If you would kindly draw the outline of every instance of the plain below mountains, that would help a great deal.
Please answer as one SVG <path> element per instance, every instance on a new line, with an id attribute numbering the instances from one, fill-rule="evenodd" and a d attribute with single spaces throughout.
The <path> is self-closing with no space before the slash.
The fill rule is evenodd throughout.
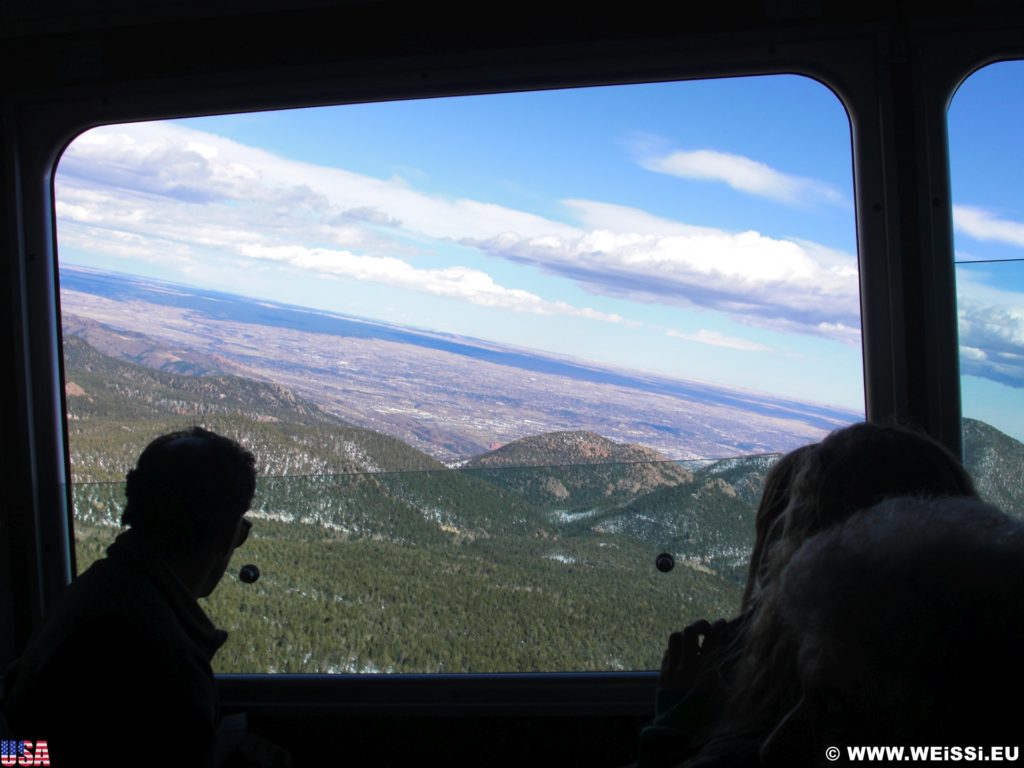
<path id="1" fill-rule="evenodd" d="M 827 431 L 860 418 L 856 412 L 771 395 L 627 369 L 479 339 L 407 327 L 125 275 L 65 266 L 61 267 L 61 305 L 64 336 L 80 336 L 106 355 L 170 373 L 210 376 L 236 375 L 250 380 L 276 383 L 348 423 L 392 436 L 450 465 L 499 446 L 540 433 L 586 429 L 621 443 L 644 444 L 673 459 L 697 459 L 786 450 L 824 435 Z"/>

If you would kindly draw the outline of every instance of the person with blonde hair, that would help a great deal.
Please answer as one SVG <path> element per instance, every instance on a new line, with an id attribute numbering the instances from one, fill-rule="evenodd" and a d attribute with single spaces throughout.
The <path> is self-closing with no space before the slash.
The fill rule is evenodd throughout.
<path id="1" fill-rule="evenodd" d="M 911 495 L 924 498 L 977 497 L 973 482 L 961 463 L 941 444 L 920 432 L 896 425 L 864 422 L 836 430 L 819 443 L 801 448 L 783 457 L 769 473 L 755 521 L 755 541 L 739 616 L 731 620 L 697 621 L 671 636 L 662 662 L 655 722 L 640 734 L 640 764 L 643 768 L 673 765 L 703 751 L 717 751 L 712 743 L 722 738 L 727 708 L 764 712 L 771 707 L 773 663 L 789 663 L 789 652 L 783 647 L 771 649 L 777 659 L 745 674 L 743 685 L 733 684 L 737 661 L 748 653 L 750 626 L 758 620 L 762 595 L 771 587 L 795 551 L 810 537 L 889 497 Z M 728 733 L 723 737 L 749 750 L 759 743 L 764 726 L 743 719 L 744 734 Z"/>
<path id="2" fill-rule="evenodd" d="M 888 499 L 810 538 L 797 550 L 768 594 L 758 621 L 751 627 L 750 654 L 741 666 L 737 686 L 743 686 L 749 675 L 765 670 L 772 680 L 771 694 L 734 713 L 735 718 L 774 723 L 760 748 L 761 761 L 767 766 L 834 765 L 825 750 L 835 747 L 845 759 L 847 746 L 1018 747 L 1024 704 L 1016 694 L 1024 683 L 1024 660 L 1020 645 L 1024 632 L 1024 524 L 973 498 L 923 499 L 919 497 Z"/>

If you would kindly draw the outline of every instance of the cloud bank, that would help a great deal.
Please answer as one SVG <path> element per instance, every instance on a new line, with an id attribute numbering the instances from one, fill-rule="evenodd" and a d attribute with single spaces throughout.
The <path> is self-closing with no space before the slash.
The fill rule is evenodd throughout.
<path id="1" fill-rule="evenodd" d="M 61 240 L 134 258 L 174 258 L 188 269 L 192 245 L 216 250 L 239 259 L 382 284 L 516 312 L 571 316 L 618 323 L 622 317 L 501 283 L 482 270 L 455 263 L 435 270 L 415 266 L 416 259 L 445 243 L 462 243 L 499 259 L 532 266 L 552 276 L 569 279 L 591 294 L 673 306 L 697 306 L 729 313 L 742 322 L 787 333 L 805 333 L 857 344 L 859 323 L 855 258 L 813 244 L 769 237 L 757 232 L 732 232 L 659 218 L 639 209 L 604 202 L 574 199 L 563 201 L 564 222 L 488 202 L 426 194 L 401 179 L 382 179 L 289 159 L 220 137 L 173 124 L 149 123 L 93 130 L 74 142 L 60 163 L 58 215 L 63 222 L 81 225 L 61 232 Z M 789 190 L 803 189 L 790 179 Z"/>
<path id="2" fill-rule="evenodd" d="M 962 373 L 988 379 L 1017 388 L 1024 388 L 1024 293 L 990 287 L 987 282 L 995 276 L 961 271 L 958 275 L 958 319 Z"/>
<path id="3" fill-rule="evenodd" d="M 493 203 L 421 192 L 401 178 L 382 179 L 290 159 L 179 125 L 154 122 L 93 130 L 73 142 L 59 165 L 57 209 L 61 244 L 123 258 L 172 264 L 186 272 L 197 268 L 213 254 L 241 269 L 275 265 L 295 271 L 385 285 L 513 313 L 577 318 L 636 327 L 631 318 L 560 300 L 558 280 L 567 280 L 594 296 L 609 296 L 646 304 L 692 307 L 721 312 L 740 323 L 781 333 L 813 335 L 853 345 L 859 344 L 859 289 L 855 257 L 812 242 L 774 237 L 755 231 L 728 231 L 661 218 L 643 210 L 604 201 L 570 199 L 561 201 L 563 221 Z M 981 274 L 961 278 L 960 325 L 964 373 L 1024 387 L 1024 295 L 990 288 Z M 672 153 L 645 161 L 658 172 L 725 183 L 744 192 L 796 205 L 838 194 L 744 157 L 706 151 Z M 437 260 L 456 243 L 495 259 L 527 266 L 550 277 L 542 291 L 503 284 L 482 267 Z M 955 227 L 973 238 L 1024 247 L 1024 225 L 978 208 L 954 205 Z M 667 335 L 698 343 L 754 353 L 766 350 L 762 344 L 708 330 L 670 330 Z"/>
<path id="4" fill-rule="evenodd" d="M 623 321 L 618 315 L 541 297 L 529 291 L 500 285 L 487 273 L 457 264 L 443 269 L 421 269 L 408 262 L 420 251 L 410 240 L 430 238 L 450 241 L 469 232 L 489 234 L 507 228 L 536 233 L 568 232 L 572 229 L 527 213 L 473 200 L 446 200 L 414 191 L 400 180 L 381 180 L 340 170 L 290 160 L 219 137 L 168 124 L 142 124 L 88 132 L 73 143 L 59 164 L 58 220 L 85 226 L 62 228 L 61 241 L 83 248 L 134 259 L 175 262 L 187 271 L 196 259 L 191 244 L 250 260 L 284 265 L 299 270 L 402 288 L 482 306 L 522 313 L 569 316 L 614 323 Z"/>
<path id="5" fill-rule="evenodd" d="M 855 343 L 859 337 L 858 276 L 855 259 L 817 246 L 769 237 L 753 231 L 732 233 L 716 230 L 687 231 L 676 234 L 643 234 L 599 227 L 570 237 L 555 235 L 529 238 L 509 231 L 485 240 L 467 238 L 462 241 L 497 257 L 530 265 L 577 282 L 590 292 L 645 302 L 684 306 L 697 306 L 727 313 L 744 323 L 785 332 L 801 332 Z"/>

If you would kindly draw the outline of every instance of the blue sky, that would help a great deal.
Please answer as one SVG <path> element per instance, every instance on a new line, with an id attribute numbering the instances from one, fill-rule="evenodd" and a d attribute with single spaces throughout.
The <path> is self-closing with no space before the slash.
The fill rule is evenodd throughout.
<path id="1" fill-rule="evenodd" d="M 788 76 L 585 89 L 350 106 L 108 127 L 88 132 L 71 145 L 57 171 L 58 241 L 62 261 L 164 279 L 508 343 L 633 368 L 863 410 L 849 123 L 834 94 L 812 80 Z M 1023 251 L 1012 225 L 1024 217 L 1007 186 L 1001 194 L 971 162 L 963 174 L 954 161 L 955 200 L 960 204 L 957 246 L 976 258 Z M 1014 304 L 1020 288 L 974 269 L 969 333 L 972 372 L 986 385 L 985 403 L 1017 396 L 1024 370 L 983 356 L 1024 350 L 1024 337 L 991 332 L 990 304 Z M 1008 109 L 1022 109 L 995 84 L 1003 140 L 1010 141 Z M 973 124 L 951 129 L 952 141 L 990 140 L 992 134 Z M 993 149 L 1000 173 L 1006 156 Z"/>

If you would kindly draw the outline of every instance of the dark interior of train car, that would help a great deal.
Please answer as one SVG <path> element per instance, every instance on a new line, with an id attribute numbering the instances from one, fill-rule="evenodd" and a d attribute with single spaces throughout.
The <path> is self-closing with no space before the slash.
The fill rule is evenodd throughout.
<path id="1" fill-rule="evenodd" d="M 696 619 L 735 615 L 750 557 L 755 506 L 769 469 L 780 456 L 854 422 L 893 422 L 924 432 L 965 463 L 982 500 L 1024 520 L 1024 303 L 1020 128 L 1024 114 L 1024 1 L 984 0 L 961 4 L 732 0 L 717 4 L 413 3 L 402 0 L 260 0 L 256 2 L 5 0 L 0 6 L 4 290 L 0 308 L 0 482 L 0 669 L 19 658 L 58 596 L 118 535 L 126 471 L 156 435 L 199 424 L 237 439 L 257 455 L 251 537 L 204 608 L 231 637 L 213 664 L 222 713 L 245 714 L 249 729 L 290 751 L 295 765 L 444 763 L 625 766 L 636 762 L 638 732 L 654 716 L 657 670 L 668 634 Z M 97 692 L 67 690 L 86 708 Z"/>

